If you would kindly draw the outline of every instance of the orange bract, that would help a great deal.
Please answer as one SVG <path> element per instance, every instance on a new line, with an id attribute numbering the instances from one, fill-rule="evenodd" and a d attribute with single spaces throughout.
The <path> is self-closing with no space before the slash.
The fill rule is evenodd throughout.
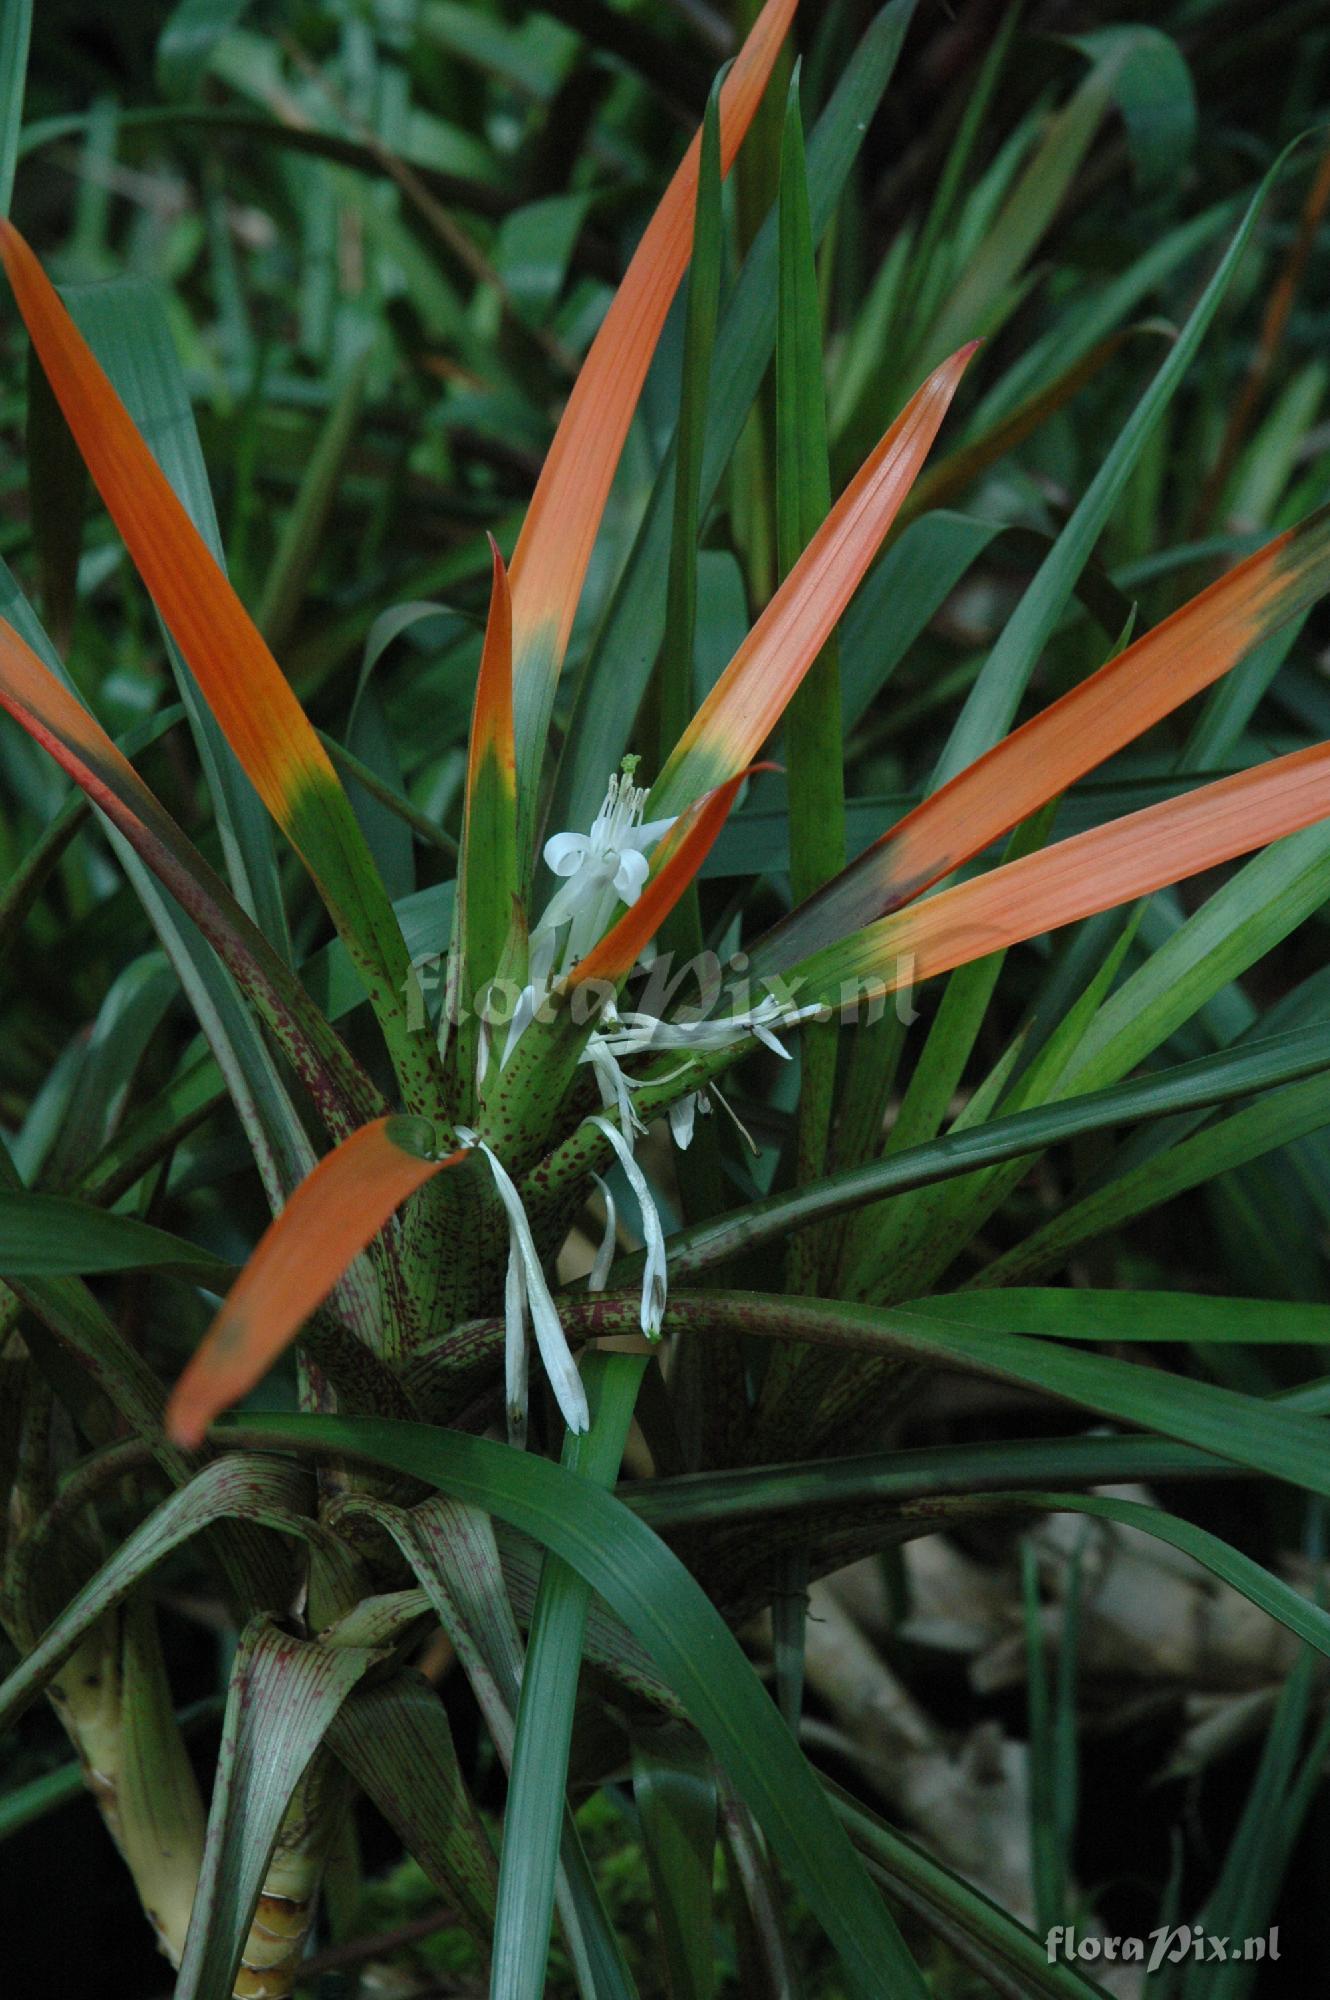
<path id="1" fill-rule="evenodd" d="M 26 242 L 8 221 L 0 219 L 0 256 L 43 367 L 91 475 L 167 625 L 199 681 L 209 705 L 250 778 L 278 822 L 287 827 L 302 782 L 340 788 L 329 759 L 281 671 Z"/>
<path id="2" fill-rule="evenodd" d="M 690 255 L 700 155 L 699 135 L 693 141 L 646 230 L 576 380 L 543 467 L 512 561 L 517 757 L 522 798 L 533 790 L 558 675 L 606 500 L 655 345 Z M 759 103 L 798 1 L 768 0 L 721 88 L 720 110 L 721 167 L 727 172 Z"/>
<path id="3" fill-rule="evenodd" d="M 1252 555 L 940 788 L 771 933 L 758 948 L 757 960 L 770 970 L 788 966 L 824 944 L 900 907 L 979 852 L 1077 779 L 1228 671 L 1264 638 L 1313 603 L 1330 584 L 1330 509 L 1323 509 Z"/>
<path id="4" fill-rule="evenodd" d="M 379 1119 L 354 1133 L 314 1168 L 264 1234 L 170 1398 L 166 1415 L 168 1433 L 182 1446 L 197 1446 L 214 1416 L 247 1392 L 289 1343 L 357 1256 L 409 1195 L 437 1173 L 466 1158 L 462 1151 L 431 1159 L 425 1149 L 434 1134 L 425 1120 L 397 1116 Z"/>
<path id="5" fill-rule="evenodd" d="M 898 911 L 799 963 L 787 977 L 792 992 L 835 1004 L 837 982 L 860 980 L 880 990 L 895 990 L 1142 896 L 1310 826 L 1330 815 L 1330 743 L 1322 743 L 1131 814 L 943 891 L 909 909 Z"/>
<path id="6" fill-rule="evenodd" d="M 699 792 L 726 780 L 759 750 L 822 649 L 876 553 L 925 460 L 978 342 L 965 346 L 936 369 L 914 395 L 846 489 L 686 729 L 653 789 L 646 811 L 653 818 L 679 812 Z"/>

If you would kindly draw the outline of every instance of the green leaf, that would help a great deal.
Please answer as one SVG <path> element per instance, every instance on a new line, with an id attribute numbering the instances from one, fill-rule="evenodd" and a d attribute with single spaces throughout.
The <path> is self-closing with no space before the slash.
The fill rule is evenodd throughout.
<path id="1" fill-rule="evenodd" d="M 254 1522 L 286 1534 L 323 1542 L 317 1524 L 308 1519 L 312 1492 L 308 1476 L 299 1468 L 268 1457 L 233 1456 L 215 1460 L 165 1501 L 127 1539 L 56 1620 L 0 1688 L 0 1731 L 7 1727 L 35 1699 L 91 1627 L 171 1552 L 219 1520 Z"/>
<path id="2" fill-rule="evenodd" d="M 1064 200 L 1113 98 L 1115 76 L 1124 58 L 1117 49 L 1095 64 L 1066 105 L 1056 114 L 1013 189 L 965 265 L 942 309 L 913 348 L 910 364 L 913 373 L 925 370 L 964 341 L 992 333 L 1015 301 L 1014 285 Z"/>
<path id="3" fill-rule="evenodd" d="M 42 1168 L 48 1185 L 65 1185 L 114 1132 L 140 1065 L 178 991 L 174 973 L 155 950 L 131 962 L 111 985 L 83 1048 L 69 1104 L 65 1108 L 55 1142 Z"/>
<path id="4" fill-rule="evenodd" d="M 668 1726 L 633 1731 L 633 1795 L 639 1816 L 672 2000 L 709 2000 L 715 1989 L 715 1957 L 713 1949 L 713 1867 L 717 1828 L 717 1789 L 706 1748 L 690 1730 Z"/>
<path id="5" fill-rule="evenodd" d="M 678 423 L 676 431 L 673 509 L 661 658 L 656 684 L 659 715 L 657 758 L 662 767 L 683 732 L 694 706 L 693 672 L 698 612 L 698 546 L 701 521 L 701 483 L 720 292 L 723 239 L 722 187 L 720 173 L 719 78 L 709 97 L 703 123 L 692 253 L 689 265 Z"/>
<path id="6" fill-rule="evenodd" d="M 986 1496 L 974 1502 L 972 1507 L 957 1502 L 957 1512 L 993 1513 L 1041 1511 L 1084 1514 L 1111 1521 L 1156 1538 L 1192 1558 L 1324 1655 L 1330 1658 L 1330 1615 L 1214 1534 L 1147 1504 L 1095 1495 L 1045 1492 Z"/>
<path id="7" fill-rule="evenodd" d="M 502 1848 L 493 1947 L 494 1988 L 517 1999 L 539 2000 L 545 1990 L 549 1934 L 564 1808 L 567 1765 L 590 1591 L 584 1576 L 563 1560 L 547 1553 L 532 1619 L 518 1710 Z M 599 1355 L 584 1364 L 591 1422 L 588 1432 L 566 1435 L 562 1462 L 568 1473 L 597 1487 L 608 1488 L 617 1479 L 645 1358 Z"/>
<path id="8" fill-rule="evenodd" d="M 523 1653 L 491 1520 L 479 1510 L 437 1496 L 408 1511 L 376 1501 L 354 1500 L 347 1504 L 363 1512 L 390 1535 L 420 1581 L 464 1668 L 504 1769 L 511 1769 L 516 1717 L 523 1670 Z M 614 1929 L 606 1915 L 568 1806 L 564 1807 L 555 1892 L 565 1939 L 581 1984 L 610 2000 L 633 2000 L 633 1988 Z M 526 1603 L 533 1603 L 537 1587 L 533 1575 Z"/>
<path id="9" fill-rule="evenodd" d="M 676 1324 L 703 1325 L 715 1333 L 738 1332 L 786 1341 L 863 1349 L 890 1356 L 952 1366 L 1020 1385 L 1126 1423 L 1152 1430 L 1323 1495 L 1330 1495 L 1330 1469 L 1325 1446 L 1330 1433 L 1320 1418 L 1260 1401 L 1248 1395 L 1137 1364 L 1000 1331 L 989 1325 L 980 1329 L 925 1313 L 741 1292 L 674 1293 L 668 1317 Z"/>
<path id="10" fill-rule="evenodd" d="M 780 576 L 787 576 L 832 508 L 823 363 L 822 317 L 796 68 L 787 98 L 779 170 L 776 366 L 776 479 L 777 554 Z M 789 705 L 785 737 L 788 778 L 791 891 L 797 904 L 841 870 L 845 863 L 842 710 L 837 642 L 834 635 L 808 670 Z M 800 1034 L 800 1088 L 796 1132 L 796 1179 L 815 1180 L 825 1168 L 835 1089 L 839 1035 L 836 1023 L 805 1025 Z M 791 1244 L 788 1282 L 794 1290 L 816 1290 L 819 1243 L 810 1235 Z"/>
<path id="11" fill-rule="evenodd" d="M 1127 129 L 1138 186 L 1143 193 L 1156 192 L 1170 184 L 1184 169 L 1195 142 L 1197 122 L 1196 95 L 1188 65 L 1175 40 L 1158 29 L 1134 25 L 1101 29 L 1071 38 L 1074 45 L 1093 61 L 1111 60 L 1121 50 L 1123 58 L 1114 78 L 1114 92 Z"/>
<path id="12" fill-rule="evenodd" d="M 859 590 L 843 621 L 840 649 L 843 726 L 847 735 L 865 716 L 903 658 L 968 571 L 1002 530 L 1000 524 L 938 509 L 910 522 L 892 541 Z M 892 820 L 885 814 L 870 837 L 876 837 Z"/>
<path id="13" fill-rule="evenodd" d="M 1330 1067 L 1330 1033 L 1311 1027 L 1158 1072 L 1146 1078 L 991 1120 L 856 1168 L 828 1176 L 819 1186 L 777 1194 L 669 1238 L 671 1276 L 675 1282 L 768 1241 L 783 1240 L 789 1230 L 860 1206 L 883 1195 L 900 1192 L 1038 1152 L 1055 1143 L 1117 1124 L 1212 1105 Z M 612 1283 L 626 1282 L 633 1263 L 626 1259 L 612 1272 Z"/>
<path id="14" fill-rule="evenodd" d="M 1050 2000 L 1101 2000 L 1103 1989 L 1086 1981 L 1074 1968 L 1061 1961 L 1050 1962 L 1046 1944 L 981 1893 L 883 1821 L 829 1779 L 823 1780 L 831 1802 L 854 1842 L 894 1900 L 914 1913 L 995 1991 Z"/>
<path id="15" fill-rule="evenodd" d="M 675 1556 L 615 1499 L 558 1467 L 485 1440 L 418 1426 L 352 1418 L 278 1417 L 245 1421 L 245 1432 L 269 1441 L 307 1441 L 310 1448 L 340 1450 L 413 1474 L 459 1499 L 485 1508 L 542 1543 L 583 1577 L 643 1643 L 751 1809 L 780 1861 L 835 1944 L 855 1991 L 876 2000 L 886 1979 L 901 2000 L 924 2000 L 925 1988 L 884 1906 L 868 1890 L 859 1863 L 781 1718 L 719 1615 Z"/>
<path id="16" fill-rule="evenodd" d="M 328 1744 L 362 1790 L 369 1796 L 449 1903 L 482 1943 L 488 1943 L 493 1918 L 497 1872 L 494 1854 L 460 1771 L 446 1711 L 435 1689 L 416 1671 L 403 1668 L 388 1681 L 356 1687 L 344 1701 L 328 1730 Z"/>
<path id="17" fill-rule="evenodd" d="M 69 1197 L 0 1188 L 0 1277 L 47 1277 L 148 1269 L 203 1285 L 216 1292 L 227 1289 L 235 1274 L 233 1266 L 184 1239 L 123 1214 L 108 1213 Z"/>
<path id="18" fill-rule="evenodd" d="M 1263 1096 L 1258 1102 L 1213 1124 L 1081 1198 L 1019 1245 L 987 1265 L 976 1281 L 984 1286 L 1004 1284 L 1008 1278 L 1032 1276 L 1061 1264 L 1075 1245 L 1123 1224 L 1185 1191 L 1330 1124 L 1330 1077 L 1316 1075 Z"/>
<path id="19" fill-rule="evenodd" d="M 167 96 L 186 96 L 196 89 L 205 75 L 214 47 L 240 21 L 248 8 L 249 0 L 179 0 L 160 32 L 157 53 L 158 81 Z"/>
<path id="20" fill-rule="evenodd" d="M 32 0 L 9 0 L 0 13 L 0 215 L 9 215 L 21 127 L 27 65 L 33 13 Z"/>
<path id="21" fill-rule="evenodd" d="M 314 444 L 273 553 L 254 618 L 272 650 L 280 653 L 296 622 L 312 572 L 322 550 L 326 525 L 361 418 L 367 376 L 373 354 L 368 346 L 344 373 Z"/>
<path id="22" fill-rule="evenodd" d="M 1101 1433 L 1074 1437 L 1031 1439 L 869 1453 L 797 1463 L 624 1483 L 618 1497 L 656 1530 L 800 1516 L 819 1504 L 851 1511 L 872 1503 L 883 1511 L 885 1543 L 898 1539 L 897 1523 L 923 1533 L 926 1508 L 910 1515 L 911 1502 L 1057 1484 L 1076 1486 L 1191 1477 L 1216 1478 L 1222 1463 L 1207 1452 L 1155 1436 L 1110 1437 Z"/>
<path id="23" fill-rule="evenodd" d="M 1305 1303 L 1181 1292 L 1013 1287 L 990 1291 L 972 1289 L 909 1302 L 909 1308 L 973 1327 L 1101 1342 L 1309 1344 L 1330 1341 L 1330 1308 Z"/>
<path id="24" fill-rule="evenodd" d="M 229 2000 L 274 1847 L 297 1788 L 305 1778 L 344 1700 L 384 1654 L 369 1647 L 326 1645 L 295 1639 L 268 1616 L 260 1616 L 242 1634 L 230 1681 L 216 1778 L 209 1812 L 204 1860 L 173 2000 Z M 292 1837 L 314 1849 L 331 1838 L 331 1802 L 320 1798 L 316 1774 Z M 297 1934 L 292 1947 L 298 1958 L 304 1939 Z"/>

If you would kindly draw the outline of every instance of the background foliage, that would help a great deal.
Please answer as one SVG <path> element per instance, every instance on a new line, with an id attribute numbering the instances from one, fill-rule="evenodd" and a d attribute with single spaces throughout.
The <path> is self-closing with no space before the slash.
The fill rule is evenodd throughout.
<path id="1" fill-rule="evenodd" d="M 1040 1934 L 1056 1921 L 1140 1936 L 1171 1916 L 1236 1933 L 1281 1924 L 1283 1967 L 1150 1982 L 1150 1997 L 1286 1992 L 1326 1962 L 1320 1590 L 1330 1099 L 1323 1046 L 1330 838 L 1320 826 L 1227 869 L 932 984 L 913 1023 L 843 1052 L 832 1169 L 902 1156 L 899 1190 L 802 1235 L 864 1313 L 943 1292 L 934 1364 L 907 1398 L 876 1356 L 843 1371 L 819 1431 L 769 1377 L 761 1432 L 735 1407 L 701 1412 L 703 1487 L 639 1498 L 763 1661 L 820 1767 Z M 78 315 L 158 452 L 213 500 L 229 573 L 333 751 L 415 952 L 444 951 L 492 534 L 509 551 L 575 369 L 747 10 L 684 0 L 563 0 L 544 8 L 450 0 L 219 0 L 100 8 L 42 0 L 27 65 L 13 214 L 62 286 L 141 281 L 74 296 Z M 1160 7 L 920 2 L 897 67 L 838 191 L 809 139 L 833 492 L 933 365 L 965 338 L 988 336 L 909 514 L 840 630 L 846 853 L 856 854 L 917 796 L 1326 498 L 1330 29 L 1316 4 L 1181 0 Z M 11 727 L 0 731 L 0 939 L 6 951 L 0 1123 L 23 1181 L 98 1196 L 238 1266 L 268 1221 L 263 1189 L 231 1112 L 209 1108 L 149 1174 L 120 1171 L 155 1103 L 188 1090 L 198 1031 L 124 874 L 53 766 Z M 152 614 L 7 310 L 0 322 L 0 548 L 100 719 L 212 860 L 226 857 Z M 583 824 L 621 750 L 672 740 L 644 686 L 663 612 L 642 580 L 670 551 L 649 499 L 675 424 L 685 333 L 682 301 L 670 318 L 610 501 L 561 694 L 556 826 Z M 34 1903 L 57 1871 L 98 1954 L 58 1925 L 15 1940 L 25 1992 L 159 1993 L 167 1979 L 45 1713 L 34 1711 L 3 1747 L 5 1872 Z M 1325 613 L 1314 611 L 1064 799 L 1059 835 L 1330 735 Z M 693 693 L 704 693 L 787 567 L 770 375 L 703 508 Z M 650 1781 L 581 1714 L 572 1767 L 587 1842 L 644 1993 L 693 1991 L 654 1930 Z M 717 1116 L 689 1183 L 660 1155 L 652 1181 L 678 1228 L 794 1185 L 804 1066 L 748 1063 L 732 1095 L 756 1153 Z M 784 780 L 758 779 L 705 867 L 701 915 L 714 936 L 787 907 L 792 851 Z M 718 1946 L 728 1990 L 844 1991 L 818 1925 L 757 1858 L 752 1914 Z M 884 1871 L 908 1937 L 937 1993 L 1079 1991 L 1006 1970 L 983 1918 L 943 1908 L 896 1851 Z M 172 1691 L 206 1763 L 233 1644 L 187 1550 L 157 1573 Z M 322 1994 L 356 1991 L 335 1952 L 434 1910 L 433 1893 L 368 1807 L 358 1821 L 369 1887 L 334 1901 Z M 196 1286 L 137 1267 L 96 1281 L 119 1328 L 170 1380 L 211 1317 Z M 867 0 L 808 1 L 796 32 L 804 126 L 813 136 L 874 17 Z M 785 68 L 725 196 L 722 311 L 779 184 Z M 319 905 L 287 857 L 280 915 L 321 1005 L 353 998 Z M 463 1767 L 492 1826 L 504 1791 L 462 1674 L 434 1654 Z M 394 1958 L 403 1993 L 479 1971 L 453 1926 Z M 728 1284 L 774 1290 L 786 1227 L 702 1253 Z M 1204 334 L 1192 316 L 1262 177 L 1306 133 L 1272 185 Z M 774 1519 L 783 1586 L 773 1609 L 734 1580 L 755 1522 Z M 1147 435 L 1132 414 L 1186 327 L 1199 336 Z M 105 1495 L 108 1548 L 143 1514 L 140 1488 Z M 1081 1517 L 1037 1503 L 1101 1480 L 1118 1496 Z M 769 1467 L 817 1452 L 838 1468 L 815 1492 Z M 953 1135 L 1022 1113 L 1035 1120 L 972 1154 Z M 1058 1455 L 1105 1420 L 1121 1435 L 1116 1456 Z M 1244 1559 L 1295 1588 L 1268 1620 Z M 870 1557 L 797 1614 L 812 1571 Z M 1087 1114 L 1078 1097 L 1133 1076 L 1136 1098 Z M 381 1068 L 364 1007 L 341 1023 L 354 1050 Z M 720 1882 L 743 1872 L 745 1825 L 733 1816 Z M 252 1408 L 290 1407 L 290 1372 L 261 1387 Z M 1261 1052 L 1280 1033 L 1306 1037 L 1284 1068 Z M 1211 1095 L 1173 1072 L 1210 1058 Z M 935 1178 L 905 1155 L 937 1142 Z M 681 1750 L 677 1784 L 704 1783 Z"/>

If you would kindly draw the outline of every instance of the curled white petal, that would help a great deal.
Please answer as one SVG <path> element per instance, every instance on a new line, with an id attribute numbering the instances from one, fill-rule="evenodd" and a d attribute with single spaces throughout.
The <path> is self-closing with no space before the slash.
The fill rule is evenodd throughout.
<path id="1" fill-rule="evenodd" d="M 575 874 L 591 853 L 591 843 L 587 836 L 572 832 L 555 833 L 546 843 L 543 852 L 546 863 L 557 876 L 564 877 Z"/>
<path id="2" fill-rule="evenodd" d="M 472 1129 L 457 1127 L 457 1136 L 463 1146 L 480 1150 L 489 1162 L 496 1189 L 508 1217 L 510 1237 L 510 1262 L 515 1255 L 519 1260 L 530 1320 L 550 1382 L 569 1429 L 581 1433 L 589 1427 L 589 1410 L 583 1384 L 565 1337 L 517 1188 L 493 1150 Z"/>
<path id="3" fill-rule="evenodd" d="M 613 879 L 613 885 L 620 899 L 626 904 L 634 904 L 639 898 L 648 876 L 649 866 L 645 854 L 634 848 L 628 848 L 619 855 L 617 870 Z"/>
<path id="4" fill-rule="evenodd" d="M 641 1297 L 640 1322 L 643 1333 L 650 1339 L 658 1339 L 662 1327 L 667 1295 L 666 1257 L 664 1234 L 656 1206 L 645 1178 L 633 1155 L 632 1148 L 611 1120 L 603 1115 L 594 1115 L 588 1120 L 605 1133 L 618 1157 L 639 1206 L 646 1256 Z"/>
<path id="5" fill-rule="evenodd" d="M 631 1092 L 636 1080 L 629 1078 L 603 1036 L 593 1031 L 579 1059 L 592 1067 L 603 1105 L 608 1109 L 616 1109 L 624 1136 L 631 1141 L 634 1134 L 643 1134 L 647 1129 L 633 1105 Z"/>

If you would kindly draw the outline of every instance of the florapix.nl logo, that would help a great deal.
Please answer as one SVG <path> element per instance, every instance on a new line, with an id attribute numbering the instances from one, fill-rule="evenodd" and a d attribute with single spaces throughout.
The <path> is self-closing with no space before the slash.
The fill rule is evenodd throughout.
<path id="1" fill-rule="evenodd" d="M 1144 1964 L 1148 1973 L 1156 1971 L 1163 1965 L 1183 1962 L 1212 1963 L 1279 1961 L 1279 1927 L 1272 1927 L 1265 1935 L 1238 1939 L 1207 1933 L 1201 1925 L 1160 1926 L 1145 1937 L 1113 1937 L 1089 1932 L 1081 1933 L 1071 1926 L 1056 1926 L 1047 1932 L 1045 1941 L 1048 1963 L 1136 1962 Z"/>

